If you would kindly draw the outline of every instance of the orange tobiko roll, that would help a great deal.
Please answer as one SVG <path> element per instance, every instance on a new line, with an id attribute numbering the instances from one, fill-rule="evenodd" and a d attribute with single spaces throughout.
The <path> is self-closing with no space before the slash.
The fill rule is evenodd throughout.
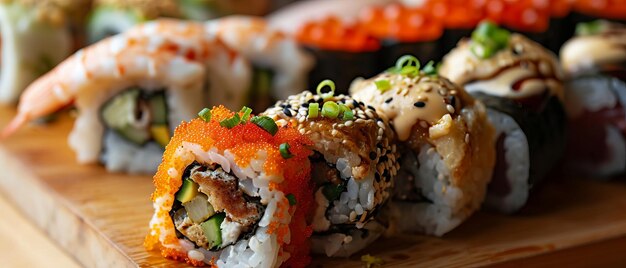
<path id="1" fill-rule="evenodd" d="M 305 267 L 310 261 L 308 240 L 312 231 L 306 220 L 313 208 L 313 196 L 310 178 L 310 141 L 289 125 L 278 127 L 271 118 L 263 116 L 252 116 L 249 108 L 245 107 L 237 113 L 220 106 L 202 110 L 197 118 L 179 125 L 165 151 L 162 161 L 154 178 L 155 190 L 152 197 L 155 212 L 150 222 L 150 231 L 144 243 L 148 250 L 160 250 L 163 256 L 197 266 L 208 265 L 220 267 L 244 266 L 249 267 L 277 267 L 282 265 L 292 267 Z"/>

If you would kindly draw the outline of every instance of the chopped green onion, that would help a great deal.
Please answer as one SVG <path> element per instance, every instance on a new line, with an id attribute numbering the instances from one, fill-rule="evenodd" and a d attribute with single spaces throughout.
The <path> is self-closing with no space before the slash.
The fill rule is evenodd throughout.
<path id="1" fill-rule="evenodd" d="M 419 73 L 419 69 L 414 66 L 405 66 L 401 69 L 400 74 L 410 76 L 417 76 Z"/>
<path id="2" fill-rule="evenodd" d="M 334 96 L 335 88 L 335 84 L 332 80 L 326 79 L 319 83 L 317 87 L 317 94 L 321 96 L 323 98 L 322 99 L 326 100 L 333 97 Z M 322 89 L 326 86 L 330 87 L 330 91 L 326 93 L 322 93 Z"/>
<path id="3" fill-rule="evenodd" d="M 240 112 L 244 114 L 241 117 L 241 121 L 245 123 L 249 118 L 252 112 L 252 109 L 248 107 L 244 106 L 243 107 Z"/>
<path id="4" fill-rule="evenodd" d="M 434 65 L 434 61 L 429 61 L 426 65 L 422 70 L 426 75 L 435 75 L 439 72 L 437 72 L 437 68 Z"/>
<path id="5" fill-rule="evenodd" d="M 473 54 L 480 58 L 485 59 L 489 58 L 495 54 L 497 50 L 492 46 L 487 46 L 476 43 L 472 43 L 470 46 L 470 49 Z"/>
<path id="6" fill-rule="evenodd" d="M 251 122 L 257 125 L 272 135 L 275 135 L 278 130 L 278 126 L 276 124 L 274 120 L 269 117 L 265 116 L 255 116 L 251 118 L 250 122 Z"/>
<path id="7" fill-rule="evenodd" d="M 338 117 L 340 110 L 340 108 L 338 104 L 333 101 L 329 101 L 325 102 L 322 108 L 322 116 L 329 118 L 333 118 L 333 119 Z"/>
<path id="8" fill-rule="evenodd" d="M 391 88 L 391 85 L 388 79 L 378 79 L 380 80 L 375 80 L 374 82 L 378 90 L 382 92 L 380 93 L 383 93 Z"/>
<path id="9" fill-rule="evenodd" d="M 600 20 L 595 20 L 597 21 L 593 21 L 585 23 L 578 23 L 576 26 L 576 35 L 582 35 L 580 36 L 588 35 L 592 35 L 597 34 L 603 31 L 607 27 L 606 23 Z"/>
<path id="10" fill-rule="evenodd" d="M 351 110 L 347 110 L 349 111 L 344 111 L 342 118 L 342 119 L 347 121 L 348 120 L 353 120 L 354 118 L 354 112 Z"/>
<path id="11" fill-rule="evenodd" d="M 238 114 L 235 114 L 233 117 L 225 119 L 220 122 L 220 125 L 223 127 L 229 128 L 230 129 L 240 124 L 241 120 Z"/>
<path id="12" fill-rule="evenodd" d="M 317 118 L 319 113 L 319 103 L 310 103 L 308 109 L 308 117 L 311 118 Z"/>
<path id="13" fill-rule="evenodd" d="M 401 70 L 406 66 L 414 66 L 418 71 L 420 67 L 420 63 L 419 61 L 415 56 L 409 55 L 405 55 L 401 57 L 396 61 L 396 68 L 397 70 Z"/>
<path id="14" fill-rule="evenodd" d="M 365 266 L 366 268 L 370 268 L 383 265 L 384 263 L 383 259 L 382 258 L 373 256 L 369 254 L 367 254 L 361 256 L 361 261 L 364 262 L 365 262 Z"/>
<path id="15" fill-rule="evenodd" d="M 488 58 L 492 56 L 497 52 L 507 46 L 510 38 L 510 32 L 505 29 L 499 27 L 492 22 L 486 21 L 479 24 L 472 34 L 472 40 L 473 42 L 469 50 L 478 57 L 483 58 Z"/>
<path id="16" fill-rule="evenodd" d="M 294 195 L 292 194 L 287 194 L 286 197 L 288 199 L 290 206 L 296 205 L 297 203 L 297 201 Z"/>
<path id="17" fill-rule="evenodd" d="M 294 156 L 289 152 L 290 146 L 288 143 L 283 143 L 279 145 L 279 151 L 281 155 L 284 159 L 288 159 Z"/>
<path id="18" fill-rule="evenodd" d="M 210 121 L 212 116 L 211 111 L 211 109 L 205 108 L 203 108 L 198 114 L 199 117 L 206 122 L 208 122 Z"/>

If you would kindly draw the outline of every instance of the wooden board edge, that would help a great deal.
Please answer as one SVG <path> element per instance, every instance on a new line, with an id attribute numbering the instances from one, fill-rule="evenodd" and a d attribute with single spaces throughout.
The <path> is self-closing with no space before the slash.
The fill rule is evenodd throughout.
<path id="1" fill-rule="evenodd" d="M 13 158 L 4 147 L 0 146 L 0 163 L 3 163 L 4 171 L 0 175 L 0 192 L 24 215 L 40 228 L 61 248 L 81 264 L 87 267 L 137 267 L 130 257 L 124 253 L 98 231 L 89 223 L 72 211 L 72 207 L 61 199 L 56 192 L 45 187 L 32 173 L 28 172 L 29 169 Z"/>

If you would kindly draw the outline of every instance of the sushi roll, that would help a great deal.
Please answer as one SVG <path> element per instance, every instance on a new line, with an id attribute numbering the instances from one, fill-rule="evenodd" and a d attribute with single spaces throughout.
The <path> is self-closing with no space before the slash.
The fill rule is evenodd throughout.
<path id="1" fill-rule="evenodd" d="M 65 58 L 71 54 L 74 45 L 70 25 L 72 21 L 88 3 L 87 1 L 56 1 L 52 0 L 44 1 L 37 1 L 16 0 L 12 1 L 1 1 L 0 6 L 0 28 L 1 48 L 0 103 L 16 103 L 21 93 L 31 82 L 51 69 Z"/>
<path id="2" fill-rule="evenodd" d="M 331 85 L 331 92 L 313 94 L 307 91 L 290 97 L 286 100 L 280 101 L 263 113 L 276 121 L 279 126 L 291 125 L 312 141 L 313 154 L 310 158 L 312 171 L 311 176 L 314 186 L 315 208 L 311 215 L 313 234 L 311 238 L 313 252 L 330 256 L 348 256 L 360 250 L 378 238 L 386 229 L 386 219 L 381 218 L 381 210 L 390 196 L 398 166 L 395 144 L 392 143 L 393 132 L 384 119 L 378 115 L 374 108 L 344 95 L 333 95 L 335 85 L 324 80 L 320 86 Z"/>
<path id="3" fill-rule="evenodd" d="M 153 173 L 160 162 L 164 146 L 168 143 L 172 131 L 179 122 L 194 117 L 197 111 L 211 102 L 227 100 L 248 87 L 245 81 L 249 81 L 250 67 L 245 59 L 226 47 L 220 42 L 199 37 L 204 30 L 204 25 L 200 23 L 186 23 L 175 21 L 156 21 L 132 30 L 125 34 L 111 37 L 86 48 L 73 55 L 29 86 L 22 96 L 16 117 L 5 129 L 3 135 L 8 135 L 27 122 L 49 114 L 72 103 L 78 111 L 76 121 L 68 139 L 70 147 L 76 152 L 78 163 L 103 163 L 109 171 L 137 173 Z M 160 29 L 164 34 L 180 31 L 188 35 L 178 35 L 173 39 L 151 34 L 141 35 L 137 32 L 149 33 L 152 29 Z M 242 102 L 230 101 L 231 105 L 242 106 Z M 222 81 L 235 80 L 230 84 Z"/>
<path id="4" fill-rule="evenodd" d="M 440 49 L 438 42 L 443 33 L 443 26 L 441 22 L 437 20 L 432 16 L 430 11 L 422 8 L 411 8 L 398 3 L 382 6 L 376 6 L 363 10 L 359 18 L 361 22 L 369 33 L 382 41 L 381 57 L 379 70 L 393 65 L 396 59 L 406 54 L 414 54 L 421 62 L 427 62 L 431 60 L 439 61 L 443 53 Z"/>
<path id="5" fill-rule="evenodd" d="M 568 169 L 575 173 L 589 175 L 599 178 L 608 178 L 626 173 L 626 139 L 624 135 L 624 124 L 626 101 L 626 26 L 622 24 L 610 23 L 606 21 L 596 21 L 577 25 L 578 35 L 567 42 L 561 50 L 561 63 L 569 79 L 566 85 L 566 106 L 571 130 L 568 139 L 566 161 Z"/>
<path id="6" fill-rule="evenodd" d="M 562 71 L 554 54 L 540 45 L 519 34 L 511 33 L 489 22 L 485 22 L 478 26 L 470 39 L 459 42 L 458 46 L 445 56 L 439 74 L 464 87 L 472 95 L 486 104 L 489 109 L 489 118 L 496 128 L 496 144 L 498 156 L 493 178 L 490 184 L 485 203 L 488 208 L 511 214 L 520 209 L 526 202 L 533 186 L 544 178 L 561 157 L 564 148 L 566 119 L 562 101 L 564 94 L 562 82 Z"/>
<path id="7" fill-rule="evenodd" d="M 340 18 L 344 23 L 351 24 L 355 23 L 358 19 L 359 13 L 365 8 L 374 5 L 381 5 L 393 2 L 396 0 L 361 0 L 357 1 L 351 0 L 306 0 L 291 4 L 268 15 L 268 20 L 271 26 L 288 34 L 294 35 L 306 24 L 313 21 L 318 21 L 330 17 Z"/>
<path id="8" fill-rule="evenodd" d="M 202 109 L 198 118 L 179 124 L 163 156 L 163 160 L 154 178 L 155 191 L 152 195 L 154 213 L 149 225 L 151 230 L 143 243 L 148 250 L 159 250 L 164 257 L 186 262 L 195 266 L 209 265 L 215 267 L 305 267 L 310 261 L 308 239 L 312 232 L 306 222 L 307 215 L 312 211 L 314 200 L 310 183 L 309 140 L 290 127 L 279 127 L 268 117 L 258 117 L 251 115 L 251 109 L 245 107 L 239 112 L 234 113 L 221 106 L 211 109 Z"/>
<path id="9" fill-rule="evenodd" d="M 315 85 L 328 78 L 334 80 L 340 93 L 345 94 L 352 80 L 358 77 L 369 77 L 376 74 L 379 70 L 378 63 L 379 50 L 381 46 L 379 40 L 369 34 L 367 30 L 360 23 L 352 24 L 343 22 L 338 18 L 332 17 L 328 17 L 319 21 L 312 21 L 307 23 L 299 30 L 295 36 L 299 43 L 310 53 L 315 57 L 315 64 L 309 75 L 309 85 Z M 306 88 L 309 90 L 315 90 L 311 88 Z"/>
<path id="10" fill-rule="evenodd" d="M 215 35 L 223 41 L 230 47 L 238 51 L 252 63 L 254 71 L 250 90 L 247 97 L 247 102 L 253 109 L 264 110 L 276 101 L 298 93 L 306 87 L 309 73 L 313 65 L 313 58 L 290 37 L 278 31 L 271 29 L 263 18 L 246 16 L 231 16 L 207 22 L 207 27 L 210 34 Z"/>
<path id="11" fill-rule="evenodd" d="M 393 221 L 394 229 L 404 232 L 420 232 L 431 235 L 441 236 L 455 228 L 480 208 L 491 175 L 495 160 L 495 150 L 493 144 L 494 130 L 487 120 L 485 108 L 480 102 L 476 101 L 462 89 L 441 76 L 436 75 L 435 69 L 431 64 L 420 71 L 415 58 L 411 56 L 406 56 L 399 59 L 399 67 L 365 80 L 357 80 L 352 84 L 350 91 L 355 99 L 370 104 L 389 120 L 390 127 L 396 130 L 400 156 L 401 168 L 398 172 L 392 206 L 396 211 Z"/>

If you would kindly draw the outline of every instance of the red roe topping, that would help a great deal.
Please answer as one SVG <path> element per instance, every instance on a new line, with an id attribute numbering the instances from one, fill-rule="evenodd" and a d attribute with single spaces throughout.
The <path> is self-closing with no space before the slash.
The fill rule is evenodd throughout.
<path id="1" fill-rule="evenodd" d="M 405 42 L 428 41 L 432 41 L 438 39 L 443 34 L 443 25 L 436 19 L 431 14 L 427 9 L 406 7 L 400 4 L 391 4 L 383 7 L 376 6 L 365 9 L 361 12 L 359 19 L 370 34 L 380 39 L 393 39 Z"/>
<path id="2" fill-rule="evenodd" d="M 188 163 L 175 154 L 179 147 L 183 146 L 183 142 L 198 144 L 206 151 L 212 148 L 216 148 L 220 151 L 229 150 L 235 157 L 236 164 L 241 167 L 247 166 L 256 156 L 258 151 L 263 150 L 267 153 L 264 165 L 264 171 L 268 174 L 272 174 L 284 178 L 283 182 L 271 183 L 270 187 L 281 191 L 286 195 L 290 194 L 295 197 L 296 205 L 288 207 L 288 202 L 281 203 L 284 207 L 278 210 L 292 214 L 292 220 L 289 226 L 289 230 L 277 227 L 269 231 L 280 235 L 291 231 L 291 243 L 283 247 L 291 256 L 288 262 L 294 267 L 305 267 L 310 261 L 308 239 L 313 231 L 307 223 L 306 216 L 312 211 L 314 202 L 310 177 L 310 165 L 308 157 L 311 153 L 312 142 L 290 126 L 280 127 L 274 135 L 248 120 L 230 128 L 221 126 L 220 121 L 233 117 L 235 113 L 219 105 L 211 110 L 211 119 L 207 122 L 199 118 L 183 123 L 176 128 L 174 135 L 167 146 L 163 156 L 163 161 L 154 177 L 155 191 L 152 196 L 153 203 L 160 197 L 174 196 L 182 184 L 181 176 Z M 159 245 L 160 229 L 172 230 L 175 228 L 166 210 L 159 210 L 157 216 L 161 219 L 165 219 L 164 223 L 153 227 L 150 234 L 146 239 L 144 244 L 148 250 L 153 249 Z M 192 265 L 199 265 L 203 264 L 188 258 L 186 252 L 181 252 L 165 247 L 159 247 L 163 256 L 174 259 L 184 261 Z M 284 159 L 280 154 L 279 145 L 288 142 L 292 158 Z M 178 239 L 174 234 L 164 238 L 163 244 L 178 244 Z M 172 197 L 162 204 L 165 209 L 173 205 Z M 170 168 L 176 170 L 177 175 L 172 178 L 170 172 Z M 239 112 L 240 117 L 244 114 Z"/>
<path id="3" fill-rule="evenodd" d="M 432 15 L 444 24 L 445 28 L 452 29 L 470 29 L 475 27 L 484 17 L 481 1 L 461 0 L 440 0 L 434 1 L 430 0 L 424 6 L 424 10 L 432 11 Z"/>
<path id="4" fill-rule="evenodd" d="M 622 0 L 575 0 L 574 9 L 579 12 L 604 18 L 610 18 L 615 19 L 626 20 L 626 1 Z"/>
<path id="5" fill-rule="evenodd" d="M 312 47 L 330 50 L 353 52 L 361 52 L 374 51 L 380 48 L 380 44 L 378 40 L 369 34 L 361 24 L 348 25 L 340 20 L 332 16 L 322 20 L 309 22 L 303 25 L 296 34 L 296 39 L 301 43 Z"/>

